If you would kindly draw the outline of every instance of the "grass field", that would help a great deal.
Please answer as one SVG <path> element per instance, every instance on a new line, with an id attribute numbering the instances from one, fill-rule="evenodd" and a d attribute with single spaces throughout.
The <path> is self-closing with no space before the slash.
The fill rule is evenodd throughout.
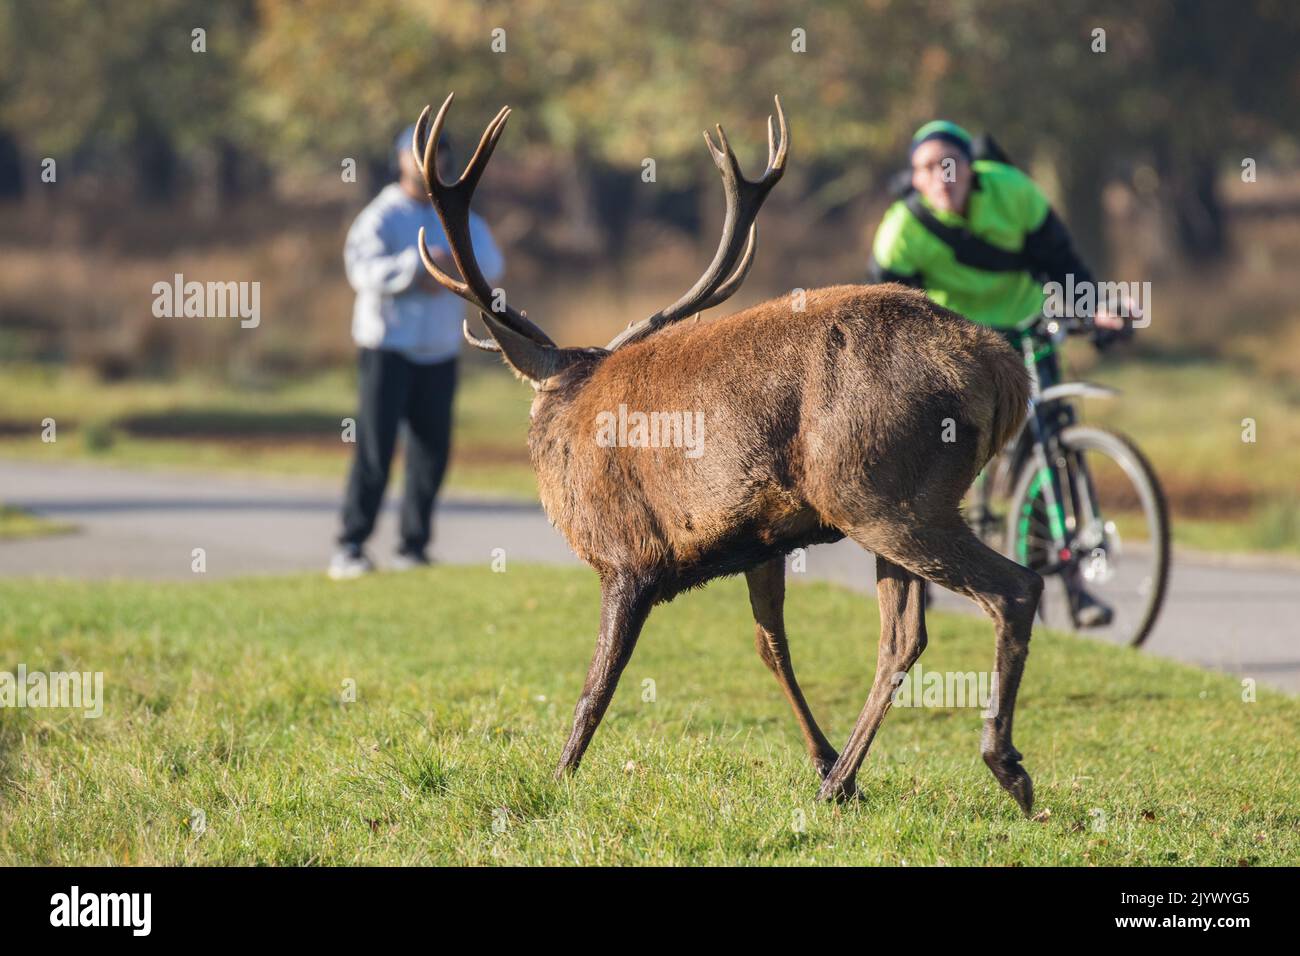
<path id="1" fill-rule="evenodd" d="M 1248 704 L 1237 680 L 1071 637 L 1036 633 L 1017 714 L 1017 742 L 1036 781 L 1040 820 L 1025 820 L 981 764 L 977 709 L 894 708 L 858 779 L 864 799 L 846 806 L 817 804 L 815 778 L 777 684 L 757 659 L 742 581 L 723 581 L 655 612 L 579 776 L 562 784 L 550 779 L 593 644 L 597 615 L 596 578 L 583 570 L 513 566 L 505 573 L 455 566 L 336 585 L 314 576 L 187 584 L 0 582 L 0 669 L 104 671 L 104 716 L 91 720 L 67 711 L 0 708 L 0 864 L 409 864 L 1294 864 L 1300 861 L 1300 768 L 1295 759 L 1300 701 L 1263 690 Z M 874 602 L 828 585 L 792 585 L 788 605 L 795 662 L 815 711 L 835 742 L 844 740 L 869 687 L 878 624 Z M 932 615 L 926 671 L 980 671 L 991 667 L 994 638 L 983 619 Z"/>
<path id="2" fill-rule="evenodd" d="M 64 522 L 55 521 L 41 517 L 20 509 L 0 504 L 0 541 L 66 533 L 73 530 L 73 526 Z"/>
<path id="3" fill-rule="evenodd" d="M 192 376 L 171 380 L 101 383 L 85 370 L 24 365 L 4 368 L 7 393 L 0 402 L 0 455 L 39 460 L 93 460 L 121 466 L 196 469 L 263 475 L 304 475 L 337 479 L 346 473 L 353 446 L 342 441 L 344 419 L 355 414 L 355 379 L 345 372 L 328 372 L 274 386 L 242 387 Z M 455 446 L 446 485 L 452 490 L 477 494 L 536 499 L 536 484 L 527 454 L 526 439 L 531 390 L 494 365 L 463 373 L 455 407 Z M 40 424 L 49 417 L 57 423 L 56 442 L 42 441 Z M 392 472 L 399 479 L 400 464 Z"/>
<path id="4" fill-rule="evenodd" d="M 1143 361 L 1096 367 L 1078 376 L 1112 385 L 1124 392 L 1118 400 L 1086 401 L 1084 411 L 1089 421 L 1120 430 L 1136 440 L 1155 468 L 1169 497 L 1175 542 L 1204 550 L 1300 552 L 1300 386 L 1264 380 L 1243 366 L 1225 362 L 1184 361 Z M 1243 420 L 1254 421 L 1254 441 L 1243 441 Z"/>

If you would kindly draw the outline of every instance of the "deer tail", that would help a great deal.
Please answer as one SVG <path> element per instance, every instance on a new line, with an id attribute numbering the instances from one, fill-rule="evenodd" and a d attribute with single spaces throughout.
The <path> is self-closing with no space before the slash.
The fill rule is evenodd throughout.
<path id="1" fill-rule="evenodd" d="M 1026 417 L 1030 395 L 1030 381 L 1022 357 L 1000 341 L 999 348 L 993 350 L 988 366 L 991 373 L 994 393 L 994 410 L 990 438 L 991 445 L 985 457 L 986 462 L 990 459 L 1017 435 Z"/>

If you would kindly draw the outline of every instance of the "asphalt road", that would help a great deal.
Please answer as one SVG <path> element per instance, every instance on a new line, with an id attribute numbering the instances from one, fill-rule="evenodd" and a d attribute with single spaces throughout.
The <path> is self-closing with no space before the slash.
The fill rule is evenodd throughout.
<path id="1" fill-rule="evenodd" d="M 202 580 L 231 576 L 323 570 L 333 549 L 341 484 L 308 480 L 248 479 L 207 474 L 126 470 L 86 464 L 44 464 L 0 460 L 0 501 L 76 525 L 76 533 L 0 543 L 0 576 Z M 1175 560 L 1165 610 L 1143 651 L 1243 676 L 1296 693 L 1300 686 L 1300 563 L 1178 555 Z M 579 563 L 537 505 L 451 498 L 439 503 L 435 558 L 448 563 L 490 563 L 496 549 L 503 549 L 506 561 Z M 845 541 L 808 550 L 806 575 L 874 592 L 872 556 Z M 386 511 L 370 550 L 381 566 L 394 549 L 396 515 Z M 942 592 L 935 603 L 941 608 L 977 612 L 964 598 Z M 193 548 L 205 549 L 206 573 L 197 575 L 192 569 Z"/>

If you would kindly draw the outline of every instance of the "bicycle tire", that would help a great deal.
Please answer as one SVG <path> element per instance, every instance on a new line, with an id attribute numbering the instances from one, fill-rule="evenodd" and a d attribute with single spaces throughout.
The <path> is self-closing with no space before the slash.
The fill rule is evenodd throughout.
<path id="1" fill-rule="evenodd" d="M 1125 473 L 1134 484 L 1146 512 L 1153 516 L 1155 527 L 1150 529 L 1150 540 L 1156 552 L 1152 584 L 1144 611 L 1127 643 L 1133 647 L 1140 647 L 1148 637 L 1162 607 L 1167 589 L 1170 560 L 1170 532 L 1166 499 L 1158 479 L 1147 458 L 1130 439 L 1120 433 L 1085 425 L 1071 425 L 1062 430 L 1057 439 L 1066 450 L 1098 452 L 1111 458 Z M 1004 553 L 1016 561 L 1021 514 L 1028 503 L 1030 487 L 1037 473 L 1037 464 L 1031 459 L 1024 464 L 1016 480 L 1007 518 Z"/>

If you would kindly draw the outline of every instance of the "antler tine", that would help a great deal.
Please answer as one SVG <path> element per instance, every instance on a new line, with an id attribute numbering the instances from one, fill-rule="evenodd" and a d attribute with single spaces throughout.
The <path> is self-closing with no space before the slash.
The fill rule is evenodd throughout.
<path id="1" fill-rule="evenodd" d="M 445 189 L 451 184 L 444 184 L 437 169 L 436 157 L 446 116 L 455 95 L 453 90 L 445 99 L 440 107 L 424 140 L 422 158 L 417 156 L 421 170 L 432 195 L 434 184 Z M 427 104 L 420 120 L 425 118 L 430 110 Z M 414 148 L 419 148 L 417 140 Z M 417 134 L 420 132 L 417 124 Z"/>
<path id="2" fill-rule="evenodd" d="M 743 180 L 738 161 L 732 149 L 721 124 L 714 124 L 721 145 L 716 147 L 710 134 L 706 129 L 703 135 L 716 165 L 724 177 L 724 186 L 729 183 L 733 184 L 739 180 Z"/>
<path id="3" fill-rule="evenodd" d="M 478 301 L 465 281 L 458 280 L 448 275 L 436 265 L 428 248 L 425 238 L 425 227 L 421 226 L 418 233 L 418 249 L 422 262 L 427 270 L 437 282 L 445 288 L 474 305 L 479 305 Z"/>
<path id="4" fill-rule="evenodd" d="M 412 154 L 418 170 L 427 179 L 426 169 L 420 144 L 425 138 L 425 134 L 431 107 L 427 104 L 422 111 L 413 130 L 411 148 Z"/>
<path id="5" fill-rule="evenodd" d="M 467 317 L 463 322 L 463 336 L 472 345 L 484 351 L 500 353 L 502 349 L 499 343 L 492 339 L 482 339 L 474 336 L 470 330 Z M 480 316 L 491 332 L 491 325 L 487 315 L 480 311 Z M 522 316 L 526 318 L 526 313 L 521 312 Z"/>
<path id="6" fill-rule="evenodd" d="M 788 152 L 789 138 L 788 129 L 785 116 L 780 102 L 779 95 L 775 95 L 774 99 L 779 125 L 779 140 L 774 143 L 773 118 L 769 115 L 768 122 L 769 162 L 762 179 L 766 179 L 774 174 L 778 180 L 784 171 Z"/>
<path id="7" fill-rule="evenodd" d="M 474 154 L 456 184 L 465 188 L 467 201 L 472 194 L 494 150 L 512 111 L 509 106 L 504 106 L 486 127 Z"/>
<path id="8" fill-rule="evenodd" d="M 776 123 L 770 115 L 767 120 L 768 162 L 763 174 L 756 180 L 746 179 L 720 123 L 715 126 L 718 142 L 706 130 L 704 137 L 712 158 L 722 177 L 727 207 L 719 246 L 711 263 L 697 282 L 675 303 L 626 329 L 606 347 L 611 350 L 642 338 L 659 328 L 725 301 L 738 289 L 750 268 L 756 247 L 755 219 L 767 195 L 784 173 L 789 143 L 788 128 L 779 97 L 775 97 Z"/>
<path id="9" fill-rule="evenodd" d="M 500 353 L 502 351 L 500 345 L 491 339 L 482 339 L 474 336 L 470 330 L 468 318 L 463 320 L 463 333 L 465 340 L 475 347 L 484 351 Z"/>

